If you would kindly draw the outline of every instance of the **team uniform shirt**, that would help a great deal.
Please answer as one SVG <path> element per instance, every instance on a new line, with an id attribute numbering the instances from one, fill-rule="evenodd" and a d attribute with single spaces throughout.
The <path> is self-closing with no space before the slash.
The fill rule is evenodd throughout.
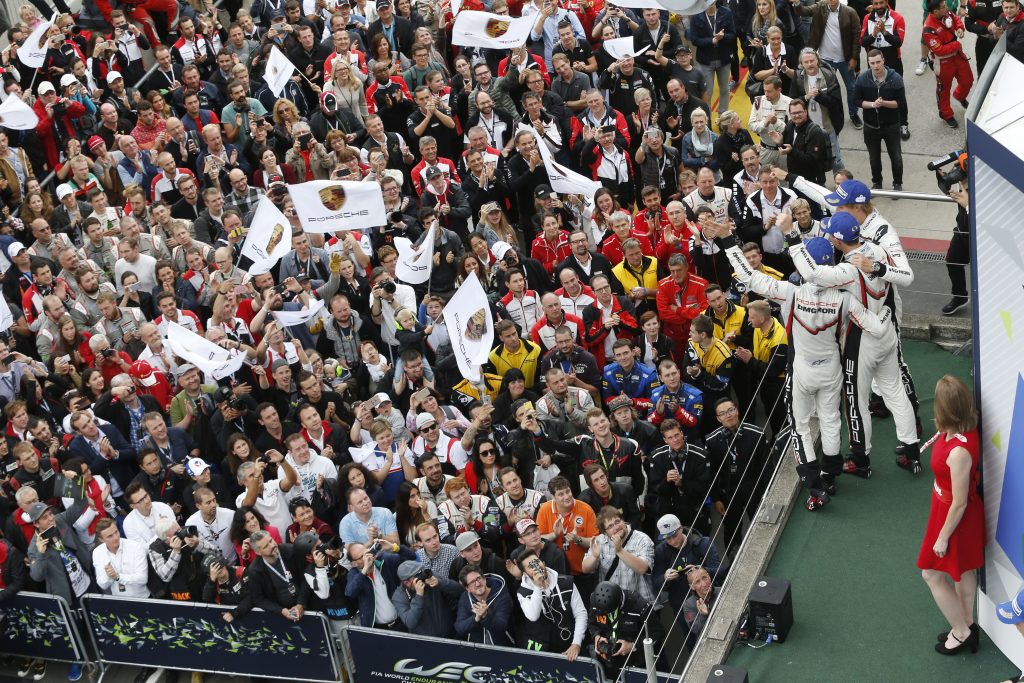
<path id="1" fill-rule="evenodd" d="M 542 309 L 538 294 L 533 290 L 526 289 L 520 297 L 515 296 L 512 292 L 508 292 L 500 301 L 505 308 L 509 316 L 519 328 L 521 337 L 528 335 L 533 326 L 542 316 Z"/>
<path id="2" fill-rule="evenodd" d="M 639 408 L 650 402 L 650 398 L 654 389 L 661 384 L 655 369 L 634 361 L 632 368 L 628 371 L 624 370 L 618 362 L 606 366 L 603 373 L 602 394 L 607 403 L 624 392 L 633 401 L 635 406 Z"/>

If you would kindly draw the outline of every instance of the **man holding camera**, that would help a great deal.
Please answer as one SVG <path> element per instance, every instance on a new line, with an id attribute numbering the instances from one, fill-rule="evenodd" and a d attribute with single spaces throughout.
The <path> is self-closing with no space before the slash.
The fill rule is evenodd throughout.
<path id="1" fill-rule="evenodd" d="M 373 323 L 380 325 L 382 339 L 392 350 L 392 356 L 396 358 L 400 350 L 396 334 L 396 323 L 394 315 L 401 308 L 416 310 L 416 298 L 413 288 L 407 285 L 396 283 L 390 274 L 382 267 L 378 266 L 371 273 L 372 286 L 370 300 L 370 312 Z"/>
<path id="2" fill-rule="evenodd" d="M 244 151 L 250 143 L 249 131 L 251 122 L 262 119 L 267 116 L 267 111 L 259 100 L 248 96 L 245 86 L 239 80 L 233 80 L 228 83 L 227 90 L 230 101 L 223 109 L 220 116 L 228 142 L 237 145 L 239 149 Z"/>
<path id="3" fill-rule="evenodd" d="M 657 523 L 660 541 L 655 549 L 652 577 L 653 588 L 656 594 L 664 592 L 674 612 L 678 615 L 689 592 L 686 578 L 690 572 L 699 567 L 706 569 L 717 583 L 721 584 L 724 580 L 726 572 L 722 569 L 718 553 L 712 539 L 682 525 L 676 515 L 668 514 L 662 516 Z"/>
<path id="4" fill-rule="evenodd" d="M 36 128 L 36 133 L 42 145 L 48 169 L 55 170 L 60 162 L 58 150 L 66 147 L 66 141 L 77 136 L 73 121 L 86 113 L 85 106 L 78 101 L 58 98 L 54 84 L 47 80 L 41 82 L 38 88 L 39 98 L 31 105 L 38 118 L 39 122 Z"/>
<path id="5" fill-rule="evenodd" d="M 150 587 L 154 597 L 186 602 L 197 601 L 201 596 L 206 576 L 202 568 L 203 555 L 216 552 L 214 548 L 201 539 L 197 528 L 193 526 L 180 527 L 174 519 L 160 518 L 155 525 L 156 538 L 149 544 L 148 553 L 150 565 L 161 583 L 159 589 L 155 586 Z"/>
<path id="6" fill-rule="evenodd" d="M 410 633 L 432 637 L 447 638 L 454 636 L 454 606 L 464 590 L 459 584 L 447 578 L 438 577 L 423 563 L 407 559 L 399 565 L 397 575 L 402 584 L 392 594 L 391 601 L 394 609 Z"/>
<path id="7" fill-rule="evenodd" d="M 258 556 L 246 569 L 244 576 L 246 587 L 241 603 L 233 610 L 222 615 L 224 620 L 229 623 L 248 614 L 255 606 L 269 613 L 276 613 L 293 622 L 301 621 L 309 595 L 309 588 L 304 580 L 297 580 L 292 571 L 298 558 L 294 546 L 286 544 L 279 546 L 267 531 L 259 530 L 251 535 L 250 544 Z"/>
<path id="8" fill-rule="evenodd" d="M 654 639 L 656 651 L 664 636 L 664 629 L 657 615 L 652 615 L 653 605 L 632 591 L 623 589 L 611 581 L 602 581 L 595 589 L 591 599 L 588 623 L 589 630 L 594 638 L 594 655 L 599 659 L 607 675 L 616 676 L 628 660 L 634 667 L 643 668 L 645 660 L 643 649 L 636 646 L 646 637 Z"/>
<path id="9" fill-rule="evenodd" d="M 270 449 L 256 462 L 248 461 L 241 464 L 237 471 L 237 480 L 246 490 L 236 498 L 236 509 L 240 507 L 255 507 L 266 519 L 270 524 L 280 529 L 286 529 L 293 523 L 287 504 L 295 495 L 293 489 L 298 480 L 298 475 L 292 466 L 278 450 Z M 279 478 L 265 483 L 263 475 L 265 468 L 272 463 L 278 465 Z"/>
<path id="10" fill-rule="evenodd" d="M 515 568 L 522 579 L 517 596 L 525 620 L 521 622 L 516 637 L 517 645 L 529 650 L 563 653 L 568 661 L 574 661 L 580 654 L 587 629 L 587 609 L 579 592 L 569 576 L 561 576 L 542 561 L 535 550 L 528 547 L 515 561 Z"/>

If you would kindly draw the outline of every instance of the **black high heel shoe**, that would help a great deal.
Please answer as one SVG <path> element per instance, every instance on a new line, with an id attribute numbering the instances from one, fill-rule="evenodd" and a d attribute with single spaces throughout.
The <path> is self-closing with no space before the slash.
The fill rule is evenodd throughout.
<path id="1" fill-rule="evenodd" d="M 949 631 L 938 633 L 937 638 L 937 643 L 944 643 L 949 635 Z M 972 623 L 969 627 L 972 633 L 972 634 L 980 629 L 977 623 Z"/>
<path id="2" fill-rule="evenodd" d="M 960 644 L 952 648 L 947 648 L 944 643 L 938 643 L 934 646 L 937 653 L 944 655 L 955 655 L 969 649 L 972 654 L 976 653 L 980 642 L 980 633 L 977 631 L 971 631 L 968 637 L 962 641 L 953 634 L 949 634 Z"/>

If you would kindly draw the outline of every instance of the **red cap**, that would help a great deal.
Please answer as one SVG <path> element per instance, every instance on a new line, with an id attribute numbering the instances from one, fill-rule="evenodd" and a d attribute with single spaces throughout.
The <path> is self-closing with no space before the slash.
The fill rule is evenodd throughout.
<path id="1" fill-rule="evenodd" d="M 129 373 L 131 377 L 139 382 L 142 386 L 149 387 L 155 385 L 157 382 L 156 374 L 152 366 L 147 361 L 137 360 L 130 367 Z"/>
<path id="2" fill-rule="evenodd" d="M 93 150 L 99 146 L 105 144 L 105 142 L 99 135 L 94 135 L 89 138 L 88 143 L 88 149 Z"/>

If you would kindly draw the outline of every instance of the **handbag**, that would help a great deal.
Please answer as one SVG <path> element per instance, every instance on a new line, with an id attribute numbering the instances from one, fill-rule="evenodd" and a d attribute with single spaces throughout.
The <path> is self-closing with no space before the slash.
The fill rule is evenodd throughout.
<path id="1" fill-rule="evenodd" d="M 753 105 L 755 98 L 764 95 L 763 86 L 763 82 L 756 80 L 749 71 L 744 86 L 744 90 Z"/>

